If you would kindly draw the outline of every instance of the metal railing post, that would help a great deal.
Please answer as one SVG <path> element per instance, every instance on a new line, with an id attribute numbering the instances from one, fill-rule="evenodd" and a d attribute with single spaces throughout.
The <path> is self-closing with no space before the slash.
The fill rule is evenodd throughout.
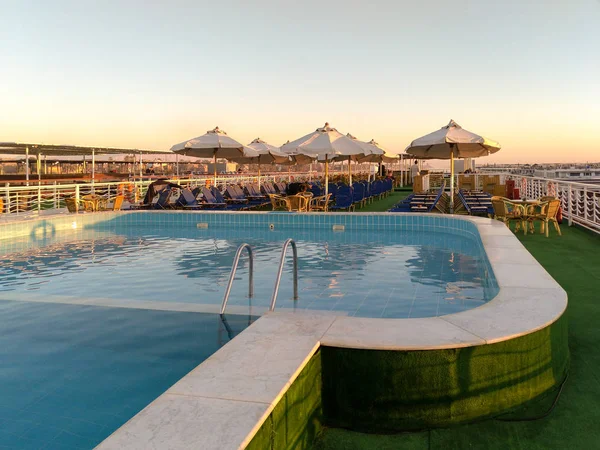
<path id="1" fill-rule="evenodd" d="M 572 226 L 574 212 L 573 214 L 573 196 L 572 187 L 573 186 L 569 185 L 568 194 L 568 200 L 569 204 L 568 209 L 568 226 Z"/>
<path id="2" fill-rule="evenodd" d="M 59 203 L 57 192 L 56 181 L 54 181 L 53 184 L 53 193 L 54 205 L 54 209 L 58 209 Z"/>
<path id="3" fill-rule="evenodd" d="M 285 241 L 283 246 L 281 254 L 279 267 L 269 310 L 274 312 L 277 297 L 285 260 L 286 252 L 289 245 L 293 246 L 292 247 L 293 253 L 293 285 L 294 295 L 293 299 L 296 300 L 298 299 L 298 278 L 297 255 L 297 250 L 295 241 L 290 238 Z"/>
<path id="4" fill-rule="evenodd" d="M 584 218 L 587 222 L 588 218 L 588 204 L 587 206 L 588 200 L 588 195 L 587 187 L 584 187 L 583 190 L 583 200 L 584 214 Z"/>
<path id="5" fill-rule="evenodd" d="M 6 189 L 5 196 L 6 212 L 8 215 L 11 211 L 10 204 L 10 183 L 7 182 L 5 185 Z"/>

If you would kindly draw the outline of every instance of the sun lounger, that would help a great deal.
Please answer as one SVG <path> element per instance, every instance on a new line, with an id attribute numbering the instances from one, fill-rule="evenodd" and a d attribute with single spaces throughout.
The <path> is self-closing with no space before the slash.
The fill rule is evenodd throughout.
<path id="1" fill-rule="evenodd" d="M 228 205 L 224 202 L 219 202 L 215 197 L 211 190 L 203 186 L 201 189 L 203 201 L 204 201 L 204 206 L 213 208 L 218 209 L 223 209 Z"/>
<path id="2" fill-rule="evenodd" d="M 226 204 L 225 209 L 230 210 L 244 210 L 248 209 L 250 205 L 249 205 L 248 201 L 242 202 L 244 201 L 226 201 L 229 199 L 225 199 L 222 194 L 214 185 L 211 189 L 211 191 L 217 202 L 221 204 Z"/>

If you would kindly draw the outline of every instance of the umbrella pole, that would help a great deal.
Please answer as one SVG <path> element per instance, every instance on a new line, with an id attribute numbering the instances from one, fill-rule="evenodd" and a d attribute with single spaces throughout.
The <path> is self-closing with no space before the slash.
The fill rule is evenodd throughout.
<path id="1" fill-rule="evenodd" d="M 92 189 L 92 193 L 95 193 L 95 187 L 94 189 L 95 179 L 95 149 L 92 149 L 92 172 L 91 179 Z"/>
<path id="2" fill-rule="evenodd" d="M 291 166 L 288 166 L 288 183 L 291 183 Z"/>
<path id="3" fill-rule="evenodd" d="M 451 148 L 450 155 L 450 168 L 451 172 L 450 189 L 450 194 L 449 211 L 452 215 L 454 211 L 454 177 L 454 143 Z"/>
<path id="4" fill-rule="evenodd" d="M 400 187 L 402 188 L 404 185 L 404 165 L 403 156 L 404 155 L 400 154 Z"/>
<path id="5" fill-rule="evenodd" d="M 217 182 L 217 162 L 216 149 L 214 152 L 213 162 L 214 166 L 214 185 L 216 188 Z"/>
<path id="6" fill-rule="evenodd" d="M 261 166 L 259 162 L 258 167 L 258 185 L 260 191 L 261 181 Z"/>
<path id="7" fill-rule="evenodd" d="M 349 185 L 352 185 L 352 176 L 351 163 L 351 159 L 352 158 L 348 157 L 348 169 L 349 181 Z"/>
<path id="8" fill-rule="evenodd" d="M 326 154 L 325 167 L 325 194 L 327 197 L 328 193 L 328 189 L 329 173 L 329 164 L 327 155 Z"/>

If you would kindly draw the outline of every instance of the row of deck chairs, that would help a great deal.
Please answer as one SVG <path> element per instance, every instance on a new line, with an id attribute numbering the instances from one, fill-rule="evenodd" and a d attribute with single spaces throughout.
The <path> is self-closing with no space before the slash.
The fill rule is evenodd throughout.
<path id="1" fill-rule="evenodd" d="M 493 215 L 494 211 L 491 199 L 492 195 L 484 191 L 474 190 L 468 190 L 460 189 L 455 196 L 454 206 L 455 205 L 454 212 L 472 215 Z"/>
<path id="2" fill-rule="evenodd" d="M 407 197 L 387 211 L 392 212 L 424 212 L 422 213 L 438 212 L 445 213 L 448 208 L 449 198 L 445 191 L 446 182 L 444 181 L 441 186 L 437 191 L 419 194 L 412 194 Z"/>
<path id="3" fill-rule="evenodd" d="M 259 189 L 258 185 L 247 184 L 243 189 L 237 185 L 228 185 L 223 193 L 214 186 L 209 188 L 205 187 L 187 188 L 169 186 L 163 189 L 147 204 L 132 205 L 132 209 L 213 209 L 236 210 L 246 210 L 263 206 L 270 204 L 269 193 L 285 194 L 286 187 L 285 183 L 266 183 Z"/>
<path id="4" fill-rule="evenodd" d="M 372 182 L 363 181 L 355 182 L 350 186 L 343 183 L 329 183 L 328 190 L 332 197 L 334 204 L 329 206 L 329 210 L 354 210 L 356 205 L 362 206 L 376 198 L 381 198 L 388 195 L 393 189 L 393 183 L 391 179 L 387 180 L 376 180 Z M 320 183 L 312 182 L 309 189 L 315 197 L 325 195 L 325 190 Z"/>

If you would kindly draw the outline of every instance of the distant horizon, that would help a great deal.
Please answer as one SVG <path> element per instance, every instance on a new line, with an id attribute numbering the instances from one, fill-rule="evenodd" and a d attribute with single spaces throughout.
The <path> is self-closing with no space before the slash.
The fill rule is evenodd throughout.
<path id="1" fill-rule="evenodd" d="M 483 163 L 586 163 L 600 153 L 598 133 L 600 113 L 600 58 L 595 58 L 600 40 L 600 2 L 595 0 L 517 2 L 489 2 L 425 0 L 416 4 L 378 0 L 368 3 L 331 0 L 325 4 L 312 0 L 296 4 L 226 0 L 218 2 L 176 0 L 167 3 L 111 2 L 84 4 L 74 0 L 7 2 L 0 7 L 4 23 L 0 31 L 3 68 L 0 72 L 0 94 L 2 98 L 0 141 L 10 141 L 165 150 L 177 143 L 203 134 L 217 125 L 244 145 L 259 137 L 276 146 L 305 135 L 327 122 L 344 134 L 349 132 L 364 142 L 374 139 L 392 154 L 401 153 L 412 140 L 438 129 L 453 119 L 466 129 L 501 143 L 500 152 L 476 161 Z"/>

